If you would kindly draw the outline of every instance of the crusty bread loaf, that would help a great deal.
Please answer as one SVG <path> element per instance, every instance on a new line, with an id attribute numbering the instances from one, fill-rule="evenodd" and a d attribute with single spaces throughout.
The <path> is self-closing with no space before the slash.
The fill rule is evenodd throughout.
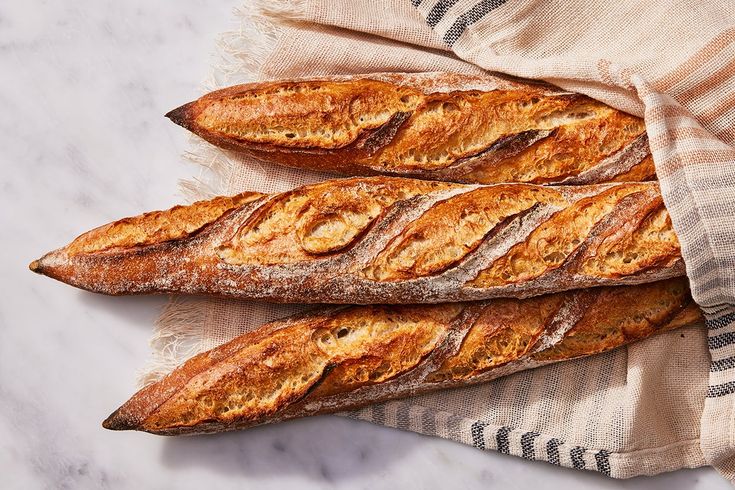
<path id="1" fill-rule="evenodd" d="M 582 186 L 550 187 L 523 184 L 467 185 L 388 177 L 370 177 L 328 181 L 273 195 L 249 193 L 125 219 L 85 233 L 64 248 L 52 252 L 30 265 L 32 270 L 88 290 L 110 294 L 161 292 L 203 293 L 287 302 L 369 303 L 433 303 L 505 297 L 525 297 L 583 287 L 645 283 L 685 274 L 678 242 L 656 183 L 629 183 Z"/>
<path id="2" fill-rule="evenodd" d="M 437 180 L 471 183 L 513 182 L 575 184 L 649 180 L 656 177 L 642 120 L 581 95 L 569 93 L 540 83 L 523 83 L 493 76 L 480 77 L 446 73 L 397 74 L 389 73 L 304 80 L 289 80 L 241 85 L 210 93 L 167 114 L 170 119 L 216 145 L 246 153 L 258 159 L 288 166 L 335 172 L 347 175 L 390 174 Z"/>
<path id="3" fill-rule="evenodd" d="M 140 430 L 165 435 L 217 432 L 363 406 L 375 402 L 440 389 L 488 381 L 521 370 L 602 352 L 659 332 L 703 321 L 701 313 L 689 296 L 686 279 L 674 279 L 650 284 L 626 287 L 606 287 L 566 292 L 526 299 L 497 299 L 484 302 L 431 305 L 349 307 L 318 312 L 271 323 L 210 351 L 195 356 L 159 382 L 142 389 L 103 423 L 106 428 L 118 430 Z"/>

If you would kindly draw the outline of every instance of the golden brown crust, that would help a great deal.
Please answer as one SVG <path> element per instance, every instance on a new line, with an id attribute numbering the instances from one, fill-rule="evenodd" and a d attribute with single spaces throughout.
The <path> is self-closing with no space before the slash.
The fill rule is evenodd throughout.
<path id="1" fill-rule="evenodd" d="M 225 431 L 320 413 L 332 412 L 408 395 L 491 380 L 510 373 L 558 361 L 603 352 L 672 328 L 703 321 L 701 313 L 691 301 L 685 279 L 676 279 L 629 287 L 608 287 L 561 293 L 524 300 L 504 299 L 474 303 L 460 303 L 425 306 L 365 306 L 323 311 L 275 322 L 191 359 L 159 382 L 142 389 L 103 423 L 106 428 L 118 430 L 132 429 L 167 435 Z"/>
<path id="2" fill-rule="evenodd" d="M 611 180 L 615 182 L 639 182 L 656 180 L 656 174 L 652 156 L 649 154 L 637 164 L 631 167 L 629 171 L 619 174 Z"/>
<path id="3" fill-rule="evenodd" d="M 174 240 L 180 240 L 191 236 L 207 225 L 222 217 L 226 212 L 261 198 L 263 194 L 251 192 L 246 192 L 232 197 L 222 196 L 205 201 L 199 201 L 187 206 L 176 206 L 168 210 L 151 212 L 141 215 L 116 221 L 85 233 L 74 240 L 67 249 L 68 255 L 74 255 L 94 252 L 98 253 L 114 249 L 122 250 Z"/>
<path id="4" fill-rule="evenodd" d="M 553 133 L 537 142 L 518 154 L 501 160 L 490 166 L 478 167 L 462 179 L 463 182 L 491 183 L 496 182 L 526 182 L 538 184 L 563 183 L 565 179 L 577 176 L 594 168 L 608 157 L 620 151 L 644 133 L 645 127 L 640 119 L 599 104 L 588 106 L 588 111 L 596 116 L 555 127 Z M 598 179 L 591 179 L 585 183 L 601 183 L 615 180 L 616 176 L 600 174 Z M 618 165 L 615 171 L 624 172 L 624 165 Z"/>
<path id="5" fill-rule="evenodd" d="M 370 227 L 383 212 L 396 202 L 441 189 L 450 189 L 453 185 L 415 180 L 409 181 L 386 179 L 371 185 L 355 185 L 350 181 L 328 181 L 297 189 L 275 196 L 252 213 L 229 240 L 223 242 L 218 249 L 220 257 L 227 263 L 233 265 L 256 264 L 285 264 L 303 261 L 341 251 L 349 246 Z M 318 200 L 318 206 L 311 203 Z M 285 216 L 294 217 L 289 220 Z"/>
<path id="6" fill-rule="evenodd" d="M 583 198 L 559 211 L 531 232 L 525 240 L 513 246 L 508 253 L 493 262 L 491 266 L 483 270 L 470 283 L 475 287 L 483 287 L 515 283 L 534 279 L 549 271 L 560 268 L 571 254 L 581 247 L 595 225 L 612 212 L 619 203 L 628 195 L 646 190 L 646 186 L 633 184 L 612 187 L 592 196 Z"/>
<path id="7" fill-rule="evenodd" d="M 475 186 L 386 177 L 374 177 L 329 181 L 270 196 L 247 195 L 242 202 L 203 227 L 196 220 L 197 232 L 175 238 L 182 228 L 181 216 L 200 215 L 185 208 L 126 220 L 98 229 L 33 263 L 36 271 L 85 289 L 110 294 L 157 292 L 200 293 L 293 302 L 370 303 L 432 303 L 506 297 L 524 297 L 582 287 L 644 283 L 685 274 L 677 240 L 656 183 L 628 183 L 593 186 L 551 187 L 517 184 Z M 177 222 L 164 226 L 168 216 Z M 195 208 L 207 207 L 207 203 L 198 203 Z"/>
<path id="8" fill-rule="evenodd" d="M 563 196 L 552 189 L 529 186 L 507 185 L 498 185 L 477 189 L 438 203 L 413 221 L 382 250 L 363 272 L 372 279 L 381 281 L 407 279 L 429 276 L 445 271 L 475 250 L 500 223 L 541 203 L 558 205 L 564 202 Z"/>
<path id="9" fill-rule="evenodd" d="M 244 152 L 258 159 L 283 165 L 351 175 L 389 174 L 468 183 L 526 182 L 531 183 L 599 183 L 613 181 L 630 172 L 648 153 L 647 141 L 641 151 L 626 151 L 639 138 L 645 138 L 645 128 L 641 119 L 618 111 L 589 98 L 536 83 L 513 82 L 492 76 L 480 77 L 446 73 L 376 74 L 316 79 L 297 79 L 241 85 L 210 93 L 169 113 L 172 120 L 218 146 Z M 584 182 L 573 181 L 581 174 L 585 175 Z"/>

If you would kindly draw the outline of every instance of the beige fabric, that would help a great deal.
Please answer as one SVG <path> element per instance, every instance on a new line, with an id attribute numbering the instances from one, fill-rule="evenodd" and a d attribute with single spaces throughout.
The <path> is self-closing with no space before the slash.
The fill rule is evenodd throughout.
<path id="1" fill-rule="evenodd" d="M 346 415 L 384 425 L 444 437 L 475 446 L 576 468 L 594 470 L 621 478 L 707 464 L 703 449 L 710 455 L 719 453 L 718 468 L 731 478 L 735 473 L 732 408 L 720 408 L 721 398 L 707 398 L 709 362 L 706 330 L 690 327 L 603 355 L 520 373 L 484 385 L 375 405 Z M 366 2 L 355 0 L 301 0 L 293 2 L 263 2 L 264 15 L 251 14 L 259 9 L 249 6 L 240 28 L 224 37 L 221 46 L 223 58 L 208 89 L 248 81 L 256 76 L 267 78 L 388 71 L 438 71 L 481 72 L 478 66 L 459 59 L 441 40 L 452 24 L 451 14 L 461 15 L 462 2 L 454 2 L 433 32 L 423 19 L 436 2 L 421 3 L 416 11 L 408 0 Z M 581 90 L 631 112 L 642 113 L 645 105 L 629 87 L 617 88 L 609 80 L 593 81 L 598 74 L 619 78 L 617 68 L 604 64 L 591 68 L 580 63 L 579 71 L 590 70 L 584 82 L 565 78 L 568 68 L 556 70 L 553 58 L 561 54 L 534 44 L 571 41 L 552 29 L 567 20 L 551 16 L 542 23 L 529 25 L 520 11 L 505 11 L 504 26 L 476 23 L 477 32 L 468 31 L 454 43 L 458 54 L 479 65 L 530 76 L 548 77 L 567 88 Z M 220 344 L 271 319 L 297 311 L 298 306 L 266 305 L 232 300 L 175 298 L 160 320 L 154 343 L 154 363 L 142 379 L 149 383 L 189 356 Z M 244 190 L 281 191 L 326 177 L 315 173 L 255 164 L 197 141 L 191 153 L 210 170 L 200 179 L 210 183 L 186 186 L 196 197 L 204 193 L 232 193 Z M 616 45 L 620 57 L 631 51 L 614 37 L 596 38 L 591 30 L 582 33 L 567 49 L 576 54 L 586 46 Z M 630 44 L 656 42 L 672 64 L 684 62 L 686 55 L 654 37 L 630 39 Z M 486 33 L 500 33 L 492 52 L 474 43 Z M 657 166 L 667 155 L 666 141 L 653 140 Z M 700 427 L 705 404 L 721 417 Z M 525 57 L 490 56 L 504 50 L 524 51 Z M 688 34 L 692 28 L 683 17 L 671 25 Z M 544 66 L 553 72 L 535 68 L 535 58 L 547 57 Z M 655 113 L 649 117 L 650 124 L 661 124 Z M 644 15 L 637 6 L 630 16 Z M 532 40 L 522 26 L 536 33 Z"/>
<path id="2" fill-rule="evenodd" d="M 650 2 L 605 2 L 593 0 L 424 0 L 415 2 L 426 21 L 434 27 L 434 32 L 460 57 L 486 69 L 542 79 L 591 96 L 644 117 L 664 199 L 679 238 L 695 300 L 704 308 L 708 318 L 708 345 L 711 357 L 709 380 L 701 422 L 700 446 L 705 460 L 732 481 L 735 474 L 735 227 L 735 15 L 731 2 L 703 1 L 694 6 L 673 0 Z"/>

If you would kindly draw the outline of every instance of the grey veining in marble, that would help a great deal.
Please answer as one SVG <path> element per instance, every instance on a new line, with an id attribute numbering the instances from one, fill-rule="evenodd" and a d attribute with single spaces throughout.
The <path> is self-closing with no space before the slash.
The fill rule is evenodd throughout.
<path id="1" fill-rule="evenodd" d="M 686 470 L 651 478 L 639 478 L 623 482 L 494 453 L 487 453 L 459 444 L 334 417 L 322 417 L 223 435 L 177 439 L 102 430 L 100 422 L 134 391 L 135 372 L 147 360 L 151 325 L 164 301 L 164 297 L 112 298 L 84 293 L 28 272 L 27 263 L 45 251 L 63 244 L 82 231 L 119 217 L 180 202 L 176 180 L 193 176 L 199 170 L 181 159 L 188 136 L 161 115 L 196 95 L 207 71 L 216 32 L 228 29 L 235 0 L 124 1 L 86 0 L 65 1 L 5 0 L 0 5 L 0 244 L 0 487 L 4 489 L 55 488 L 372 488 L 590 488 L 719 489 L 728 485 L 710 469 Z"/>

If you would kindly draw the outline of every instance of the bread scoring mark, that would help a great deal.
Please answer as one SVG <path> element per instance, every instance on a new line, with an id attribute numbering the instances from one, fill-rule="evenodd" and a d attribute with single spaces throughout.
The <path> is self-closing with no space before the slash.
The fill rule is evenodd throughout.
<path id="1" fill-rule="evenodd" d="M 369 185 L 365 179 L 348 179 L 323 183 L 305 187 L 274 197 L 249 217 L 232 238 L 225 241 L 217 249 L 219 257 L 228 265 L 256 264 L 263 265 L 288 264 L 313 259 L 317 256 L 343 251 L 357 240 L 373 223 L 381 215 L 396 202 L 406 200 L 418 195 L 450 187 L 450 185 L 423 181 L 411 181 L 389 178 L 376 185 Z"/>
<path id="2" fill-rule="evenodd" d="M 247 143 L 277 145 L 286 148 L 310 148 L 333 149 L 341 148 L 355 142 L 363 133 L 383 127 L 398 113 L 410 113 L 420 101 L 420 92 L 407 87 L 397 87 L 392 84 L 375 80 L 361 79 L 327 84 L 319 81 L 274 82 L 248 88 L 243 91 L 218 97 L 212 96 L 201 99 L 201 108 L 196 117 L 196 124 L 206 130 Z"/>
<path id="3" fill-rule="evenodd" d="M 341 209 L 320 210 L 307 218 L 299 220 L 296 230 L 296 234 L 303 250 L 308 253 L 317 255 L 339 251 L 346 247 L 365 231 L 372 222 L 382 213 L 384 208 L 374 200 L 360 203 L 351 207 L 346 206 Z"/>
<path id="4" fill-rule="evenodd" d="M 461 348 L 457 354 L 446 359 L 439 369 L 427 376 L 427 382 L 440 382 L 467 379 L 493 368 L 501 366 L 518 359 L 532 350 L 566 298 L 562 293 L 523 300 L 513 299 L 497 299 L 487 304 L 464 338 Z"/>
<path id="5" fill-rule="evenodd" d="M 594 168 L 605 159 L 624 148 L 645 132 L 645 126 L 641 119 L 615 110 L 602 104 L 593 103 L 585 109 L 594 116 L 575 120 L 570 120 L 558 125 L 554 133 L 515 155 L 496 161 L 491 160 L 484 164 L 477 165 L 468 173 L 462 177 L 463 180 L 482 183 L 505 182 L 526 182 L 540 184 L 559 182 Z"/>
<path id="6" fill-rule="evenodd" d="M 614 177 L 610 182 L 639 182 L 655 180 L 656 179 L 655 164 L 654 166 L 652 155 L 648 154 L 638 163 L 633 166 L 627 171 L 619 174 Z"/>
<path id="7" fill-rule="evenodd" d="M 411 112 L 396 112 L 387 122 L 378 128 L 361 136 L 355 143 L 355 148 L 363 150 L 369 155 L 373 154 L 393 139 L 401 126 L 410 116 Z"/>
<path id="8" fill-rule="evenodd" d="M 558 204 L 564 200 L 559 193 L 551 189 L 517 185 L 504 186 L 499 185 L 470 191 L 436 203 L 395 237 L 361 272 L 365 277 L 377 281 L 394 281 L 426 276 L 443 272 L 459 262 L 470 253 L 503 221 L 540 203 Z"/>
<path id="9" fill-rule="evenodd" d="M 187 206 L 176 206 L 168 210 L 150 212 L 138 216 L 122 219 L 82 234 L 66 247 L 66 253 L 70 256 L 94 253 L 150 245 L 175 240 L 179 240 L 194 235 L 206 226 L 216 221 L 229 211 L 264 197 L 263 193 L 245 192 L 232 197 L 222 196 L 206 201 L 199 201 Z"/>
<path id="10" fill-rule="evenodd" d="M 463 305 L 434 305 L 426 308 L 416 307 L 366 307 L 367 311 L 359 312 L 352 310 L 350 314 L 315 331 L 313 337 L 321 350 L 335 362 L 335 367 L 325 381 L 314 392 L 314 397 L 329 396 L 353 390 L 362 386 L 381 383 L 412 370 L 430 353 L 434 350 L 447 333 L 451 320 L 461 313 Z"/>
<path id="11" fill-rule="evenodd" d="M 614 230 L 601 240 L 601 244 L 583 258 L 580 269 L 581 273 L 598 277 L 618 277 L 626 275 L 632 275 L 656 266 L 665 266 L 679 259 L 681 253 L 679 241 L 673 230 L 669 214 L 664 205 L 662 200 L 659 196 L 652 203 L 648 212 L 642 215 L 642 220 L 631 220 L 630 226 L 623 226 Z"/>
<path id="12" fill-rule="evenodd" d="M 508 253 L 494 261 L 491 266 L 479 272 L 475 279 L 468 282 L 468 286 L 482 288 L 519 283 L 532 280 L 551 270 L 559 268 L 565 261 L 588 237 L 594 226 L 615 208 L 622 199 L 635 192 L 640 192 L 648 188 L 645 184 L 624 184 L 611 187 L 593 196 L 582 198 L 555 214 L 531 232 L 527 239 L 511 248 Z"/>
<path id="13" fill-rule="evenodd" d="M 218 361 L 207 371 L 194 376 L 172 397 L 165 402 L 144 422 L 152 428 L 161 428 L 172 424 L 181 427 L 191 426 L 203 422 L 231 423 L 235 419 L 255 419 L 263 413 L 272 413 L 305 394 L 321 377 L 328 364 L 313 344 L 309 342 L 309 330 L 293 325 L 275 331 L 264 337 L 247 344 L 241 344 L 233 354 Z"/>
<path id="14" fill-rule="evenodd" d="M 531 90 L 521 90 L 505 91 L 499 90 L 491 92 L 468 91 L 428 95 L 398 132 L 395 138 L 376 155 L 376 168 L 390 170 L 394 168 L 432 170 L 443 169 L 464 159 L 476 156 L 486 151 L 502 138 L 528 131 L 549 130 L 588 119 L 593 117 L 598 106 L 605 107 L 598 103 L 580 96 L 561 95 L 553 97 L 543 97 Z"/>
<path id="15" fill-rule="evenodd" d="M 534 129 L 500 137 L 492 145 L 480 152 L 465 158 L 459 159 L 451 165 L 440 169 L 433 169 L 429 171 L 416 170 L 413 174 L 438 179 L 447 179 L 467 183 L 476 183 L 477 181 L 470 175 L 475 168 L 490 166 L 505 159 L 519 154 L 536 143 L 553 135 L 559 128 L 548 130 L 538 130 Z"/>
<path id="16" fill-rule="evenodd" d="M 564 336 L 558 343 L 531 356 L 535 360 L 544 361 L 568 359 L 595 354 L 608 350 L 613 346 L 622 345 L 649 336 L 660 329 L 670 328 L 681 323 L 672 323 L 674 318 L 689 307 L 691 300 L 684 280 L 672 280 L 642 285 L 632 288 L 601 288 L 593 308 L 588 308 L 584 316 Z M 696 320 L 696 315 L 686 314 L 690 320 Z"/>

